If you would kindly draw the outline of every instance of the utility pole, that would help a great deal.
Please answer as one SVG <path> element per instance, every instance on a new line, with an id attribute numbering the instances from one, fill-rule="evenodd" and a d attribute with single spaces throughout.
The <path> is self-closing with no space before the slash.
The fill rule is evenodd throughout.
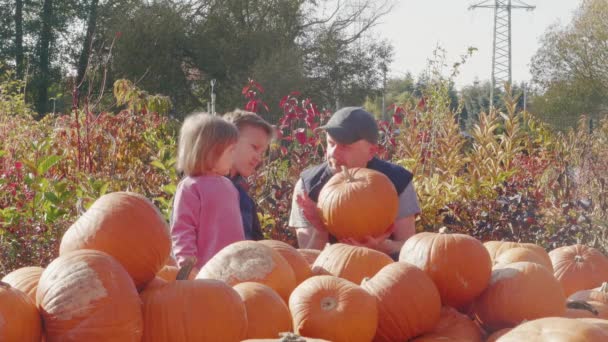
<path id="1" fill-rule="evenodd" d="M 492 75 L 491 80 L 492 84 L 490 96 L 490 108 L 493 107 L 494 93 L 497 84 L 502 86 L 506 83 L 512 84 L 511 45 L 512 47 L 511 32 L 511 13 L 512 9 L 525 9 L 529 11 L 534 10 L 536 6 L 532 6 L 518 0 L 486 0 L 474 5 L 469 6 L 469 10 L 480 8 L 487 8 L 494 9 L 493 55 L 492 60 Z"/>
<path id="2" fill-rule="evenodd" d="M 216 115 L 215 106 L 216 99 L 216 95 L 214 91 L 214 88 L 216 83 L 216 79 L 212 79 L 210 82 L 211 88 L 211 113 L 212 115 Z"/>

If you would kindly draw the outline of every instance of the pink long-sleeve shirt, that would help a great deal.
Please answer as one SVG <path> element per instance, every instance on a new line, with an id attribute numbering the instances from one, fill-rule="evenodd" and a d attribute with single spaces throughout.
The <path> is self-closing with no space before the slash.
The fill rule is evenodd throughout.
<path id="1" fill-rule="evenodd" d="M 220 250 L 231 243 L 245 239 L 239 203 L 238 192 L 230 180 L 225 177 L 212 175 L 207 175 L 196 177 L 186 177 L 177 185 L 171 222 L 171 234 L 174 254 L 180 267 L 187 257 L 195 256 L 197 260 L 196 267 L 200 268 Z"/>

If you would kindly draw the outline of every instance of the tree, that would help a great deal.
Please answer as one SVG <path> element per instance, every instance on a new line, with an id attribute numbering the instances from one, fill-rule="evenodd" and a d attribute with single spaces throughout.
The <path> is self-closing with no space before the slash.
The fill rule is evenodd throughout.
<path id="1" fill-rule="evenodd" d="M 608 0 L 584 0 L 569 24 L 564 27 L 553 25 L 545 34 L 541 41 L 541 46 L 533 58 L 531 66 L 535 96 L 530 100 L 534 112 L 560 128 L 565 128 L 575 123 L 579 115 L 585 113 L 596 118 L 601 112 L 606 110 L 608 103 L 608 19 L 606 15 L 608 11 Z"/>

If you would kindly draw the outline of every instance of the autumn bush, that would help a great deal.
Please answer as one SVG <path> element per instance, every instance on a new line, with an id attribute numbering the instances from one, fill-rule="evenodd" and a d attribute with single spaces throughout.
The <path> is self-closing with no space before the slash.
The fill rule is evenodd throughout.
<path id="1" fill-rule="evenodd" d="M 391 120 L 379 121 L 382 134 L 380 154 L 385 157 L 412 170 L 422 212 L 417 221 L 417 230 L 435 231 L 444 226 L 483 239 L 501 239 L 535 242 L 549 248 L 579 242 L 606 249 L 607 208 L 608 117 L 591 130 L 582 118 L 580 125 L 565 133 L 553 132 L 532 114 L 515 110 L 515 98 L 507 96 L 505 109 L 481 113 L 478 122 L 467 132 L 462 131 L 455 110 L 450 107 L 445 79 L 430 83 L 423 97 L 414 102 L 389 106 Z M 115 81 L 113 95 L 118 109 L 113 112 L 97 110 L 85 100 L 70 112 L 37 120 L 21 95 L 23 85 L 8 74 L 0 79 L 0 275 L 24 265 L 45 265 L 57 255 L 58 244 L 63 233 L 94 199 L 110 191 L 127 190 L 138 192 L 153 200 L 168 220 L 175 187 L 179 179 L 175 169 L 176 136 L 179 123 L 168 115 L 171 104 L 164 96 L 149 94 L 125 80 Z M 259 206 L 262 225 L 266 236 L 296 244 L 295 236 L 287 227 L 293 188 L 303 168 L 324 161 L 324 136 L 314 130 L 331 115 L 331 111 L 317 107 L 313 100 L 297 92 L 291 92 L 276 102 L 265 102 L 263 87 L 251 80 L 243 89 L 244 108 L 262 114 L 281 112 L 281 119 L 276 123 L 277 135 L 259 172 L 250 179 L 250 190 Z"/>

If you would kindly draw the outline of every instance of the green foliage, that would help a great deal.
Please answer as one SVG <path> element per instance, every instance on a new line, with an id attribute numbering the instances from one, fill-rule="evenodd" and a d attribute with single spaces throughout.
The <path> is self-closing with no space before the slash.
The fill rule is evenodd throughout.
<path id="1" fill-rule="evenodd" d="M 604 0 L 588 0 L 582 2 L 573 19 L 567 26 L 563 27 L 555 25 L 550 28 L 541 41 L 541 46 L 532 60 L 531 71 L 534 83 L 537 88 L 537 94 L 532 100 L 534 111 L 557 128 L 564 130 L 570 127 L 575 127 L 580 115 L 586 114 L 597 121 L 608 106 L 608 42 L 608 22 L 604 16 L 608 9 L 608 3 Z"/>

